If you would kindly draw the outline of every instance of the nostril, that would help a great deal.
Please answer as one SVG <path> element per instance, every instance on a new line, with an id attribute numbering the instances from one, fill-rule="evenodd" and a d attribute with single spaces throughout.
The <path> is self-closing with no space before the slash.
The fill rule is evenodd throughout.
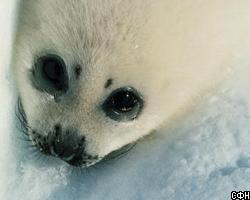
<path id="1" fill-rule="evenodd" d="M 61 127 L 58 123 L 58 125 L 55 125 L 54 130 L 54 134 L 57 138 L 61 133 Z"/>
<path id="2" fill-rule="evenodd" d="M 86 139 L 84 138 L 86 137 L 82 136 L 81 141 L 82 144 L 84 144 Z"/>
<path id="3" fill-rule="evenodd" d="M 78 148 L 84 148 L 85 144 L 85 140 L 86 140 L 84 136 L 79 140 L 78 144 Z"/>
<path id="4" fill-rule="evenodd" d="M 65 64 L 63 60 L 59 56 L 55 55 L 48 55 L 40 57 L 35 61 L 33 72 L 33 77 L 36 88 L 42 91 L 46 91 L 52 95 L 59 95 L 66 92 L 68 89 L 68 75 L 67 73 Z"/>

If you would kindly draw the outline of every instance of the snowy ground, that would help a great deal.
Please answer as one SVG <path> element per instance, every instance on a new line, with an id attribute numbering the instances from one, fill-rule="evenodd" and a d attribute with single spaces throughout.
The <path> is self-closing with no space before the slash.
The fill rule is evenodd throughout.
<path id="1" fill-rule="evenodd" d="M 20 139 L 21 135 L 16 128 L 13 105 L 15 101 L 12 97 L 13 88 L 9 75 L 9 65 L 10 43 L 11 39 L 9 17 L 14 13 L 10 10 L 13 0 L 0 0 L 0 50 L 0 123 L 0 199 L 13 200 L 48 200 L 79 199 L 98 200 L 102 199 L 113 200 L 163 200 L 168 199 L 175 200 L 195 200 L 199 199 L 208 200 L 221 200 L 230 199 L 231 190 L 250 190 L 250 81 L 249 77 L 250 71 L 250 56 L 241 56 L 233 65 L 241 66 L 220 88 L 210 93 L 190 112 L 178 122 L 174 123 L 170 127 L 142 140 L 128 155 L 120 159 L 104 163 L 88 169 L 74 169 L 58 160 L 46 158 L 40 158 L 28 147 L 28 143 Z M 245 55 L 250 53 L 246 50 Z"/>

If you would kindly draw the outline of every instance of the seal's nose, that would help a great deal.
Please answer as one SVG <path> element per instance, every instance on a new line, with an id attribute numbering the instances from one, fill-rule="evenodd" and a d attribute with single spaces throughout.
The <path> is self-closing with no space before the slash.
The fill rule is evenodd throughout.
<path id="1" fill-rule="evenodd" d="M 55 126 L 54 132 L 51 134 L 50 141 L 50 148 L 51 154 L 62 159 L 63 160 L 71 164 L 72 165 L 77 165 L 77 164 L 81 159 L 81 155 L 84 154 L 85 150 L 85 138 L 84 136 L 80 136 L 77 131 L 71 130 L 67 130 L 63 132 L 60 126 Z"/>

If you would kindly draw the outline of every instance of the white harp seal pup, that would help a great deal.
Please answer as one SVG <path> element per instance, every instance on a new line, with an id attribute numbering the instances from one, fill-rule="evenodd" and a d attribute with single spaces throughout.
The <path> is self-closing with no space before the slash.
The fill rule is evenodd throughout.
<path id="1" fill-rule="evenodd" d="M 226 75 L 231 62 L 237 54 L 241 46 L 249 36 L 250 1 L 217 0 L 205 1 L 192 0 L 187 2 L 166 0 L 46 0 L 23 0 L 20 5 L 13 55 L 13 70 L 18 89 L 19 107 L 23 124 L 31 141 L 44 154 L 55 156 L 74 166 L 87 167 L 100 161 L 115 152 L 129 148 L 137 140 L 166 124 L 192 106 L 207 89 L 212 87 Z"/>

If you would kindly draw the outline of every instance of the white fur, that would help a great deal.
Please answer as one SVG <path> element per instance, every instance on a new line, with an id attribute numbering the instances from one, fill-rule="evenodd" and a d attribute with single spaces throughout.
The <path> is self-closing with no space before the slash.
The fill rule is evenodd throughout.
<path id="1" fill-rule="evenodd" d="M 94 155 L 104 156 L 124 145 L 137 140 L 157 128 L 165 121 L 172 119 L 178 114 L 182 114 L 184 110 L 193 106 L 197 98 L 223 78 L 227 71 L 232 67 L 231 62 L 238 54 L 243 46 L 249 42 L 250 28 L 249 20 L 250 1 L 246 0 L 237 1 L 233 0 L 213 0 L 209 1 L 193 0 L 189 1 L 153 0 L 42 0 L 36 1 L 24 0 L 21 7 L 20 19 L 15 43 L 14 68 L 20 94 L 29 124 L 33 128 L 44 134 L 48 133 L 56 123 L 60 122 L 64 128 L 74 127 L 80 130 L 87 140 L 87 152 Z M 70 76 L 70 94 L 60 103 L 56 103 L 50 95 L 37 91 L 32 85 L 29 78 L 34 58 L 46 52 L 51 52 L 60 55 L 66 63 Z M 113 90 L 123 86 L 133 86 L 143 95 L 145 102 L 145 107 L 141 114 L 136 120 L 128 122 L 116 122 L 105 116 L 100 106 L 105 99 Z M 76 64 L 80 64 L 83 68 L 83 72 L 79 82 L 72 77 L 72 67 Z M 103 88 L 108 78 L 114 78 L 114 84 L 108 89 Z"/>

